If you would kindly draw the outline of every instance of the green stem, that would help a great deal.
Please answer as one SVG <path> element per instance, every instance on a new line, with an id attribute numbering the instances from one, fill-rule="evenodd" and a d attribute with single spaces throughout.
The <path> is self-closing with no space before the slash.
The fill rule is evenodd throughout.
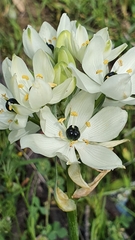
<path id="1" fill-rule="evenodd" d="M 77 214 L 77 210 L 73 210 L 75 211 L 67 212 L 68 227 L 69 233 L 69 239 L 72 240 L 79 240 L 79 231 L 78 227 Z M 71 198 L 72 195 L 74 191 L 75 185 L 73 181 L 72 181 L 68 175 L 68 171 L 67 174 L 67 193 L 69 198 Z"/>
<path id="2" fill-rule="evenodd" d="M 70 211 L 72 212 L 67 212 L 68 225 L 69 233 L 69 239 L 72 240 L 79 240 L 79 232 L 77 218 L 77 211 Z"/>
<path id="3" fill-rule="evenodd" d="M 40 120 L 36 113 L 33 113 L 33 117 L 31 117 L 29 116 L 28 120 L 40 126 Z"/>

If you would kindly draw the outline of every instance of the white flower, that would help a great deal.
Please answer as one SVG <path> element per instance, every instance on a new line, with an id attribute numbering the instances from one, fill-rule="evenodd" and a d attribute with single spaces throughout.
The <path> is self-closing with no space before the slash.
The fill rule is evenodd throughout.
<path id="1" fill-rule="evenodd" d="M 33 60 L 33 64 L 34 76 L 31 74 L 23 60 L 15 55 L 13 57 L 12 61 L 11 61 L 7 58 L 4 60 L 2 65 L 3 73 L 7 87 L 9 88 L 13 95 L 16 100 L 17 100 L 18 104 L 14 110 L 19 113 L 23 115 L 28 115 L 32 113 L 33 112 L 38 112 L 40 108 L 46 104 L 51 100 L 52 96 L 52 90 L 50 86 L 47 81 L 52 79 L 54 74 L 53 72 L 53 68 L 47 56 L 48 55 L 44 55 L 44 61 L 42 65 L 44 65 L 44 74 L 42 74 L 41 70 L 42 70 L 40 66 L 38 65 L 39 59 L 42 54 L 41 52 L 37 52 L 34 57 Z"/>
<path id="2" fill-rule="evenodd" d="M 135 98 L 131 96 L 134 95 L 135 95 L 135 47 L 133 47 L 129 50 L 116 61 L 113 66 L 110 72 L 120 74 L 128 73 L 131 78 L 131 94 L 128 98 L 122 99 L 121 99 L 118 101 L 114 101 L 111 99 L 106 98 L 105 101 L 104 105 L 106 106 L 110 105 L 117 106 L 123 106 L 127 104 L 130 105 L 135 105 Z M 113 81 L 113 79 L 111 76 L 110 79 L 111 80 Z"/>
<path id="3" fill-rule="evenodd" d="M 40 120 L 42 130 L 44 134 L 34 134 L 26 136 L 22 138 L 20 143 L 22 148 L 29 147 L 35 152 L 43 155 L 49 157 L 53 157 L 57 155 L 60 159 L 64 161 L 69 165 L 74 163 L 78 163 L 79 159 L 85 164 L 93 168 L 98 169 L 107 169 L 105 170 L 113 169 L 118 167 L 122 167 L 122 163 L 118 156 L 110 149 L 114 146 L 121 143 L 121 141 L 115 142 L 117 141 L 109 141 L 112 139 L 116 138 L 120 132 L 123 128 L 127 120 L 127 112 L 117 107 L 107 107 L 102 110 L 92 117 L 92 115 L 94 108 L 95 96 L 82 91 L 77 94 L 71 101 L 67 106 L 65 112 L 65 118 L 57 120 L 48 107 L 44 107 L 41 111 Z M 65 126 L 64 123 L 64 119 L 65 121 Z"/>
<path id="4" fill-rule="evenodd" d="M 35 53 L 38 49 L 42 49 L 42 50 L 50 55 L 52 55 L 53 49 L 54 49 L 56 45 L 56 41 L 61 32 L 65 30 L 70 31 L 71 29 L 70 23 L 70 19 L 68 18 L 67 14 L 64 13 L 61 17 L 60 20 L 57 30 L 57 32 L 47 21 L 43 22 L 39 31 L 39 34 L 32 26 L 28 25 L 27 29 L 23 31 L 23 42 L 24 50 L 27 56 L 31 58 L 33 57 Z"/>
<path id="5" fill-rule="evenodd" d="M 37 50 L 40 49 L 52 56 L 53 51 L 56 46 L 59 48 L 62 46 L 66 46 L 70 51 L 73 56 L 81 62 L 83 58 L 86 48 L 89 42 L 89 39 L 88 34 L 85 28 L 80 23 L 77 27 L 77 21 L 70 21 L 70 20 L 66 13 L 63 13 L 60 19 L 60 21 L 57 30 L 54 29 L 49 23 L 45 21 L 41 26 L 39 33 L 31 26 L 29 25 L 23 33 L 23 42 L 24 50 L 28 57 L 32 58 Z"/>
<path id="6" fill-rule="evenodd" d="M 4 85 L 0 84 L 0 127 L 1 131 L 3 129 L 16 130 L 25 128 L 27 122 L 28 116 L 15 113 L 13 110 L 13 106 L 19 105 L 18 104 L 16 100 L 11 93 Z"/>
<path id="7" fill-rule="evenodd" d="M 77 21 L 71 21 L 71 46 L 70 50 L 73 55 L 78 61 L 82 62 L 82 60 L 84 56 L 87 46 L 89 43 L 89 38 L 88 33 L 85 27 L 80 24 L 77 27 Z"/>
<path id="8" fill-rule="evenodd" d="M 106 76 L 109 72 L 109 70 L 108 63 L 114 59 L 125 49 L 127 45 L 126 44 L 122 44 L 122 45 L 114 49 L 112 49 L 112 43 L 109 37 L 107 29 L 108 28 L 104 28 L 94 35 L 87 47 L 82 62 L 82 67 L 84 71 L 84 73 L 78 70 L 73 64 L 69 64 L 69 68 L 71 69 L 74 76 L 76 77 L 77 81 L 77 86 L 81 89 L 89 92 L 92 93 L 102 92 L 103 93 L 107 96 L 113 99 L 118 100 L 124 99 L 130 96 L 131 92 L 131 78 L 128 72 L 122 72 L 118 74 L 112 76 L 111 79 Z M 105 78 L 107 78 L 106 82 Z"/>

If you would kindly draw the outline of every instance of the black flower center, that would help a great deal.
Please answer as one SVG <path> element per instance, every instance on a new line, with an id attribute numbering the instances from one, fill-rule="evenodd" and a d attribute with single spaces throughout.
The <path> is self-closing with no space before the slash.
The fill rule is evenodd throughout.
<path id="1" fill-rule="evenodd" d="M 13 98 L 11 98 L 7 100 L 5 105 L 7 110 L 11 112 L 15 112 L 14 111 L 12 108 L 11 104 L 18 104 L 17 100 Z"/>
<path id="2" fill-rule="evenodd" d="M 54 50 L 54 46 L 53 45 L 46 42 L 47 46 L 52 50 L 53 53 Z"/>
<path id="3" fill-rule="evenodd" d="M 74 140 L 72 141 L 78 140 L 80 136 L 80 132 L 77 126 L 71 125 L 70 125 L 68 129 L 66 131 L 66 135 L 69 140 Z"/>
<path id="4" fill-rule="evenodd" d="M 117 74 L 118 73 L 111 71 L 113 72 L 109 72 L 109 73 L 105 75 L 104 80 L 104 81 L 110 77 Z"/>

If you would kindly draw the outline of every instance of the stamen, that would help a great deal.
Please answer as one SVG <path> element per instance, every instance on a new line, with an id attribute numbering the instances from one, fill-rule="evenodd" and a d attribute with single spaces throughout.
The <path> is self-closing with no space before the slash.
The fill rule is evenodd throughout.
<path id="1" fill-rule="evenodd" d="M 43 79 L 43 75 L 41 74 L 37 74 L 36 77 L 41 78 Z"/>
<path id="2" fill-rule="evenodd" d="M 82 140 L 88 145 L 89 144 L 89 140 L 85 139 Z"/>
<path id="3" fill-rule="evenodd" d="M 66 118 L 60 118 L 58 121 L 59 123 L 63 123 L 64 122 Z"/>
<path id="4" fill-rule="evenodd" d="M 27 94 L 24 96 L 24 100 L 27 101 L 29 97 L 29 94 Z"/>
<path id="5" fill-rule="evenodd" d="M 47 83 L 49 84 L 51 88 L 53 88 L 57 86 L 57 84 L 52 82 Z"/>
<path id="6" fill-rule="evenodd" d="M 26 80 L 29 80 L 29 77 L 26 75 L 22 75 L 22 78 Z"/>
<path id="7" fill-rule="evenodd" d="M 23 88 L 25 86 L 22 84 L 18 84 L 18 88 Z"/>
<path id="8" fill-rule="evenodd" d="M 57 40 L 57 38 L 55 37 L 53 37 L 52 40 Z"/>
<path id="9" fill-rule="evenodd" d="M 107 65 L 109 61 L 107 60 L 105 60 L 103 61 L 104 65 Z"/>
<path id="10" fill-rule="evenodd" d="M 6 95 L 6 92 L 5 94 L 1 94 L 3 98 L 7 101 L 8 99 Z"/>
<path id="11" fill-rule="evenodd" d="M 14 120 L 10 119 L 9 118 L 8 123 L 10 123 Z"/>
<path id="12" fill-rule="evenodd" d="M 129 69 L 125 72 L 129 73 L 132 73 L 132 69 Z"/>
<path id="13" fill-rule="evenodd" d="M 118 63 L 120 66 L 123 66 L 123 61 L 120 59 L 119 58 Z"/>
<path id="14" fill-rule="evenodd" d="M 100 69 L 96 71 L 96 74 L 99 74 L 103 72 L 104 71 Z"/>
<path id="15" fill-rule="evenodd" d="M 1 114 L 5 111 L 3 109 L 0 109 L 0 114 Z"/>
<path id="16" fill-rule="evenodd" d="M 85 41 L 87 42 L 82 43 L 82 46 L 87 46 L 89 44 L 89 40 Z"/>
<path id="17" fill-rule="evenodd" d="M 70 143 L 70 147 L 72 147 L 77 141 L 78 140 L 74 141 L 71 141 Z"/>
<path id="18" fill-rule="evenodd" d="M 63 138 L 62 130 L 61 132 L 60 130 L 58 134 L 60 138 Z"/>
<path id="19" fill-rule="evenodd" d="M 87 127 L 90 127 L 91 126 L 90 122 L 87 122 L 85 123 Z"/>
<path id="20" fill-rule="evenodd" d="M 9 111 L 13 111 L 11 110 L 13 109 L 11 105 L 9 105 Z"/>
<path id="21" fill-rule="evenodd" d="M 70 114 L 72 116 L 76 116 L 74 117 L 78 116 L 78 113 L 76 111 L 72 111 Z"/>

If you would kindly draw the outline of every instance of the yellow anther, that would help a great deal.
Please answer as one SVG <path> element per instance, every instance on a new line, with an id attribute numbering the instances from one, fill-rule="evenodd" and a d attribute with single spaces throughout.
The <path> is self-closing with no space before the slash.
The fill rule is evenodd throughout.
<path id="1" fill-rule="evenodd" d="M 71 141 L 70 143 L 70 147 L 72 147 L 74 143 L 75 144 L 77 141 L 78 140 L 74 141 Z"/>
<path id="2" fill-rule="evenodd" d="M 0 109 L 0 114 L 4 112 L 4 110 L 2 109 Z"/>
<path id="3" fill-rule="evenodd" d="M 9 107 L 9 111 L 11 111 L 13 109 L 11 105 L 9 105 L 8 109 Z"/>
<path id="4" fill-rule="evenodd" d="M 18 84 L 18 88 L 23 88 L 25 86 L 22 84 Z"/>
<path id="5" fill-rule="evenodd" d="M 58 134 L 60 138 L 63 138 L 62 130 L 61 132 L 60 130 Z"/>
<path id="6" fill-rule="evenodd" d="M 118 61 L 119 66 L 123 66 L 123 62 L 120 58 Z"/>
<path id="7" fill-rule="evenodd" d="M 24 100 L 27 101 L 29 97 L 29 94 L 27 94 L 24 96 Z"/>
<path id="8" fill-rule="evenodd" d="M 53 37 L 52 40 L 57 40 L 57 38 L 55 37 Z"/>
<path id="9" fill-rule="evenodd" d="M 103 62 L 106 66 L 107 65 L 109 61 L 108 60 L 104 60 Z"/>
<path id="10" fill-rule="evenodd" d="M 125 72 L 129 73 L 132 73 L 132 69 L 129 69 Z"/>
<path id="11" fill-rule="evenodd" d="M 29 80 L 29 77 L 26 75 L 22 75 L 22 78 L 26 80 Z"/>
<path id="12" fill-rule="evenodd" d="M 85 123 L 87 127 L 90 127 L 91 126 L 90 122 L 87 122 Z"/>
<path id="13" fill-rule="evenodd" d="M 4 99 L 7 100 L 8 100 L 7 95 L 6 97 L 6 92 L 5 94 L 1 94 Z"/>
<path id="14" fill-rule="evenodd" d="M 89 44 L 89 40 L 85 41 L 87 42 L 82 43 L 82 46 L 87 46 Z"/>
<path id="15" fill-rule="evenodd" d="M 85 139 L 82 140 L 87 144 L 89 144 L 89 140 Z"/>
<path id="16" fill-rule="evenodd" d="M 49 84 L 51 88 L 53 88 L 57 86 L 57 84 L 52 82 L 47 83 Z"/>
<path id="17" fill-rule="evenodd" d="M 43 80 L 43 75 L 41 74 L 37 74 L 36 77 L 38 78 L 42 78 Z"/>
<path id="18" fill-rule="evenodd" d="M 10 119 L 9 118 L 8 123 L 10 123 L 14 120 Z"/>
<path id="19" fill-rule="evenodd" d="M 62 122 L 67 118 L 61 118 L 57 121 L 60 123 L 64 123 Z"/>
<path id="20" fill-rule="evenodd" d="M 76 111 L 74 111 L 69 114 L 72 116 L 76 116 L 74 117 L 78 116 L 78 113 Z"/>
<path id="21" fill-rule="evenodd" d="M 96 74 L 99 74 L 103 72 L 104 71 L 100 69 L 96 71 Z"/>

